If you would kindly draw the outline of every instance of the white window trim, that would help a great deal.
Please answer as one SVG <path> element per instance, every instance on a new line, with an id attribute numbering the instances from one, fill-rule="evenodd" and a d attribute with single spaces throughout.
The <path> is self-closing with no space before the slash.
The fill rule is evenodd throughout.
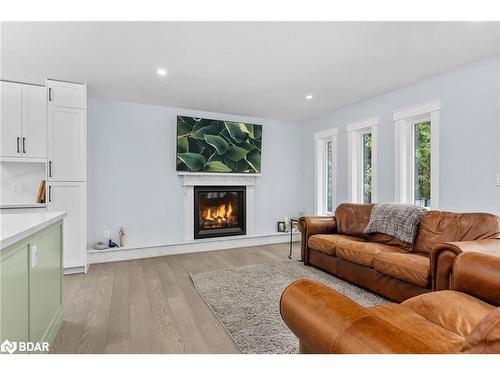
<path id="1" fill-rule="evenodd" d="M 362 155 L 361 138 L 363 134 L 372 133 L 372 186 L 371 197 L 372 203 L 377 202 L 377 177 L 378 173 L 377 164 L 377 137 L 379 121 L 379 117 L 372 117 L 348 124 L 346 128 L 348 139 L 348 198 L 349 202 L 358 203 L 363 203 L 362 176 Z"/>
<path id="2" fill-rule="evenodd" d="M 338 132 L 337 128 L 330 129 L 314 133 L 315 153 L 315 202 L 316 214 L 321 215 L 333 214 L 326 211 L 327 194 L 326 183 L 325 163 L 328 163 L 325 159 L 326 151 L 326 144 L 328 141 L 332 141 L 333 155 L 332 170 L 331 172 L 333 180 L 332 187 L 332 211 L 335 211 L 337 204 L 337 136 Z"/>
<path id="3" fill-rule="evenodd" d="M 395 127 L 395 201 L 403 203 L 413 203 L 414 188 L 413 179 L 414 158 L 413 151 L 413 144 L 414 140 L 413 129 L 414 124 L 427 121 L 431 121 L 431 209 L 439 209 L 439 131 L 441 102 L 438 98 L 431 101 L 408 107 L 393 112 L 393 120 Z"/>

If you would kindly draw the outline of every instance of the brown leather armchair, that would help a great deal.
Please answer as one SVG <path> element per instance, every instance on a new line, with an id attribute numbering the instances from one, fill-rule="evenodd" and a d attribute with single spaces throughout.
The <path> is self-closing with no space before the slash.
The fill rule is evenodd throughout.
<path id="1" fill-rule="evenodd" d="M 283 320 L 299 339 L 301 353 L 493 353 L 500 353 L 500 279 L 500 258 L 466 251 L 455 258 L 452 274 L 452 290 L 437 291 L 420 295 L 407 300 L 400 304 L 391 303 L 365 308 L 348 298 L 323 284 L 310 280 L 299 280 L 290 285 L 282 294 L 280 308 Z"/>

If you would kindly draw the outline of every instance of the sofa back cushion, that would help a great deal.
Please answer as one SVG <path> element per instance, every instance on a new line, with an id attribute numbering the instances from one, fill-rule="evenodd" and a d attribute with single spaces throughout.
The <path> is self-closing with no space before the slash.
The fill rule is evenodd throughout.
<path id="1" fill-rule="evenodd" d="M 415 252 L 429 254 L 432 248 L 435 244 L 445 242 L 468 241 L 482 239 L 495 238 L 500 236 L 500 218 L 492 214 L 478 213 L 456 213 L 441 211 L 429 211 L 423 214 L 414 248 Z"/>
<path id="2" fill-rule="evenodd" d="M 361 237 L 364 237 L 364 232 L 369 222 L 373 204 L 343 203 L 336 207 L 335 216 L 337 223 L 337 231 L 339 234 L 343 234 Z"/>
<path id="3" fill-rule="evenodd" d="M 391 236 L 382 233 L 364 234 L 364 232 L 370 220 L 373 204 L 342 203 L 337 208 L 335 212 L 335 216 L 337 223 L 337 233 L 342 234 L 366 238 L 370 241 L 379 243 L 390 246 L 394 246 L 406 251 L 412 251 L 413 247 L 413 244 L 406 244 Z"/>

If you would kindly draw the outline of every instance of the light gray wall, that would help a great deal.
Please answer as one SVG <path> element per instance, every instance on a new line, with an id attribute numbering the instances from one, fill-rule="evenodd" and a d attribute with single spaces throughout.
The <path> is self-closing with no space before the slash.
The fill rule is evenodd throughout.
<path id="1" fill-rule="evenodd" d="M 439 97 L 442 103 L 440 149 L 440 209 L 456 211 L 485 211 L 500 214 L 500 187 L 495 186 L 495 174 L 500 172 L 500 66 L 498 58 L 491 58 L 417 83 L 350 106 L 301 125 L 273 120 L 164 107 L 90 99 L 88 105 L 88 243 L 102 240 L 102 230 L 109 229 L 114 235 L 122 224 L 127 231 L 127 245 L 164 244 L 183 241 L 183 198 L 181 182 L 175 171 L 175 126 L 177 113 L 203 117 L 248 121 L 263 124 L 263 174 L 258 178 L 255 192 L 256 234 L 275 233 L 276 219 L 282 216 L 290 216 L 304 210 L 308 213 L 314 213 L 314 155 L 313 132 L 339 126 L 337 191 L 339 203 L 347 200 L 347 140 L 344 124 L 377 115 L 380 119 L 378 146 L 378 189 L 379 201 L 392 201 L 394 194 L 394 135 L 392 111 Z"/>
<path id="2" fill-rule="evenodd" d="M 499 89 L 500 85 L 499 58 L 491 58 L 421 81 L 417 83 L 347 107 L 303 124 L 302 131 L 303 146 L 304 204 L 307 213 L 314 213 L 314 153 L 313 132 L 334 127 L 339 127 L 338 144 L 338 169 L 337 180 L 338 202 L 347 202 L 347 139 L 345 129 L 345 124 L 369 117 L 378 116 L 381 120 L 378 136 L 378 198 L 380 202 L 394 201 L 394 126 L 392 120 L 392 112 L 403 107 L 417 104 L 437 98 L 441 99 L 442 105 L 440 121 L 440 209 L 456 211 L 482 211 L 500 214 L 500 188 L 495 185 L 495 175 L 500 172 L 500 150 Z"/>
<path id="3" fill-rule="evenodd" d="M 183 109 L 90 99 L 88 105 L 88 244 L 103 239 L 103 230 L 110 230 L 115 238 L 120 226 L 124 226 L 127 235 L 126 246 L 168 244 L 184 240 L 184 222 L 183 191 L 180 178 L 175 171 L 175 153 L 176 119 L 177 114 L 191 115 L 201 117 L 247 121 L 263 125 L 262 175 L 256 178 L 255 195 L 255 234 L 275 233 L 277 218 L 284 216 L 292 216 L 303 209 L 300 190 L 301 146 L 299 124 L 249 117 L 187 110 Z"/>

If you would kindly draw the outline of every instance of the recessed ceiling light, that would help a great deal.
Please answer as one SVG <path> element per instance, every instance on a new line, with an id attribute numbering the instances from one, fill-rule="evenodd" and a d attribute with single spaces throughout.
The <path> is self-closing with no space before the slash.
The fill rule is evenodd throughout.
<path id="1" fill-rule="evenodd" d="M 313 95 L 311 94 L 309 94 L 305 96 L 305 99 L 308 100 L 312 100 L 313 99 Z"/>
<path id="2" fill-rule="evenodd" d="M 165 69 L 161 68 L 160 68 L 158 69 L 157 70 L 157 74 L 160 76 L 165 76 L 167 75 L 167 71 Z"/>

